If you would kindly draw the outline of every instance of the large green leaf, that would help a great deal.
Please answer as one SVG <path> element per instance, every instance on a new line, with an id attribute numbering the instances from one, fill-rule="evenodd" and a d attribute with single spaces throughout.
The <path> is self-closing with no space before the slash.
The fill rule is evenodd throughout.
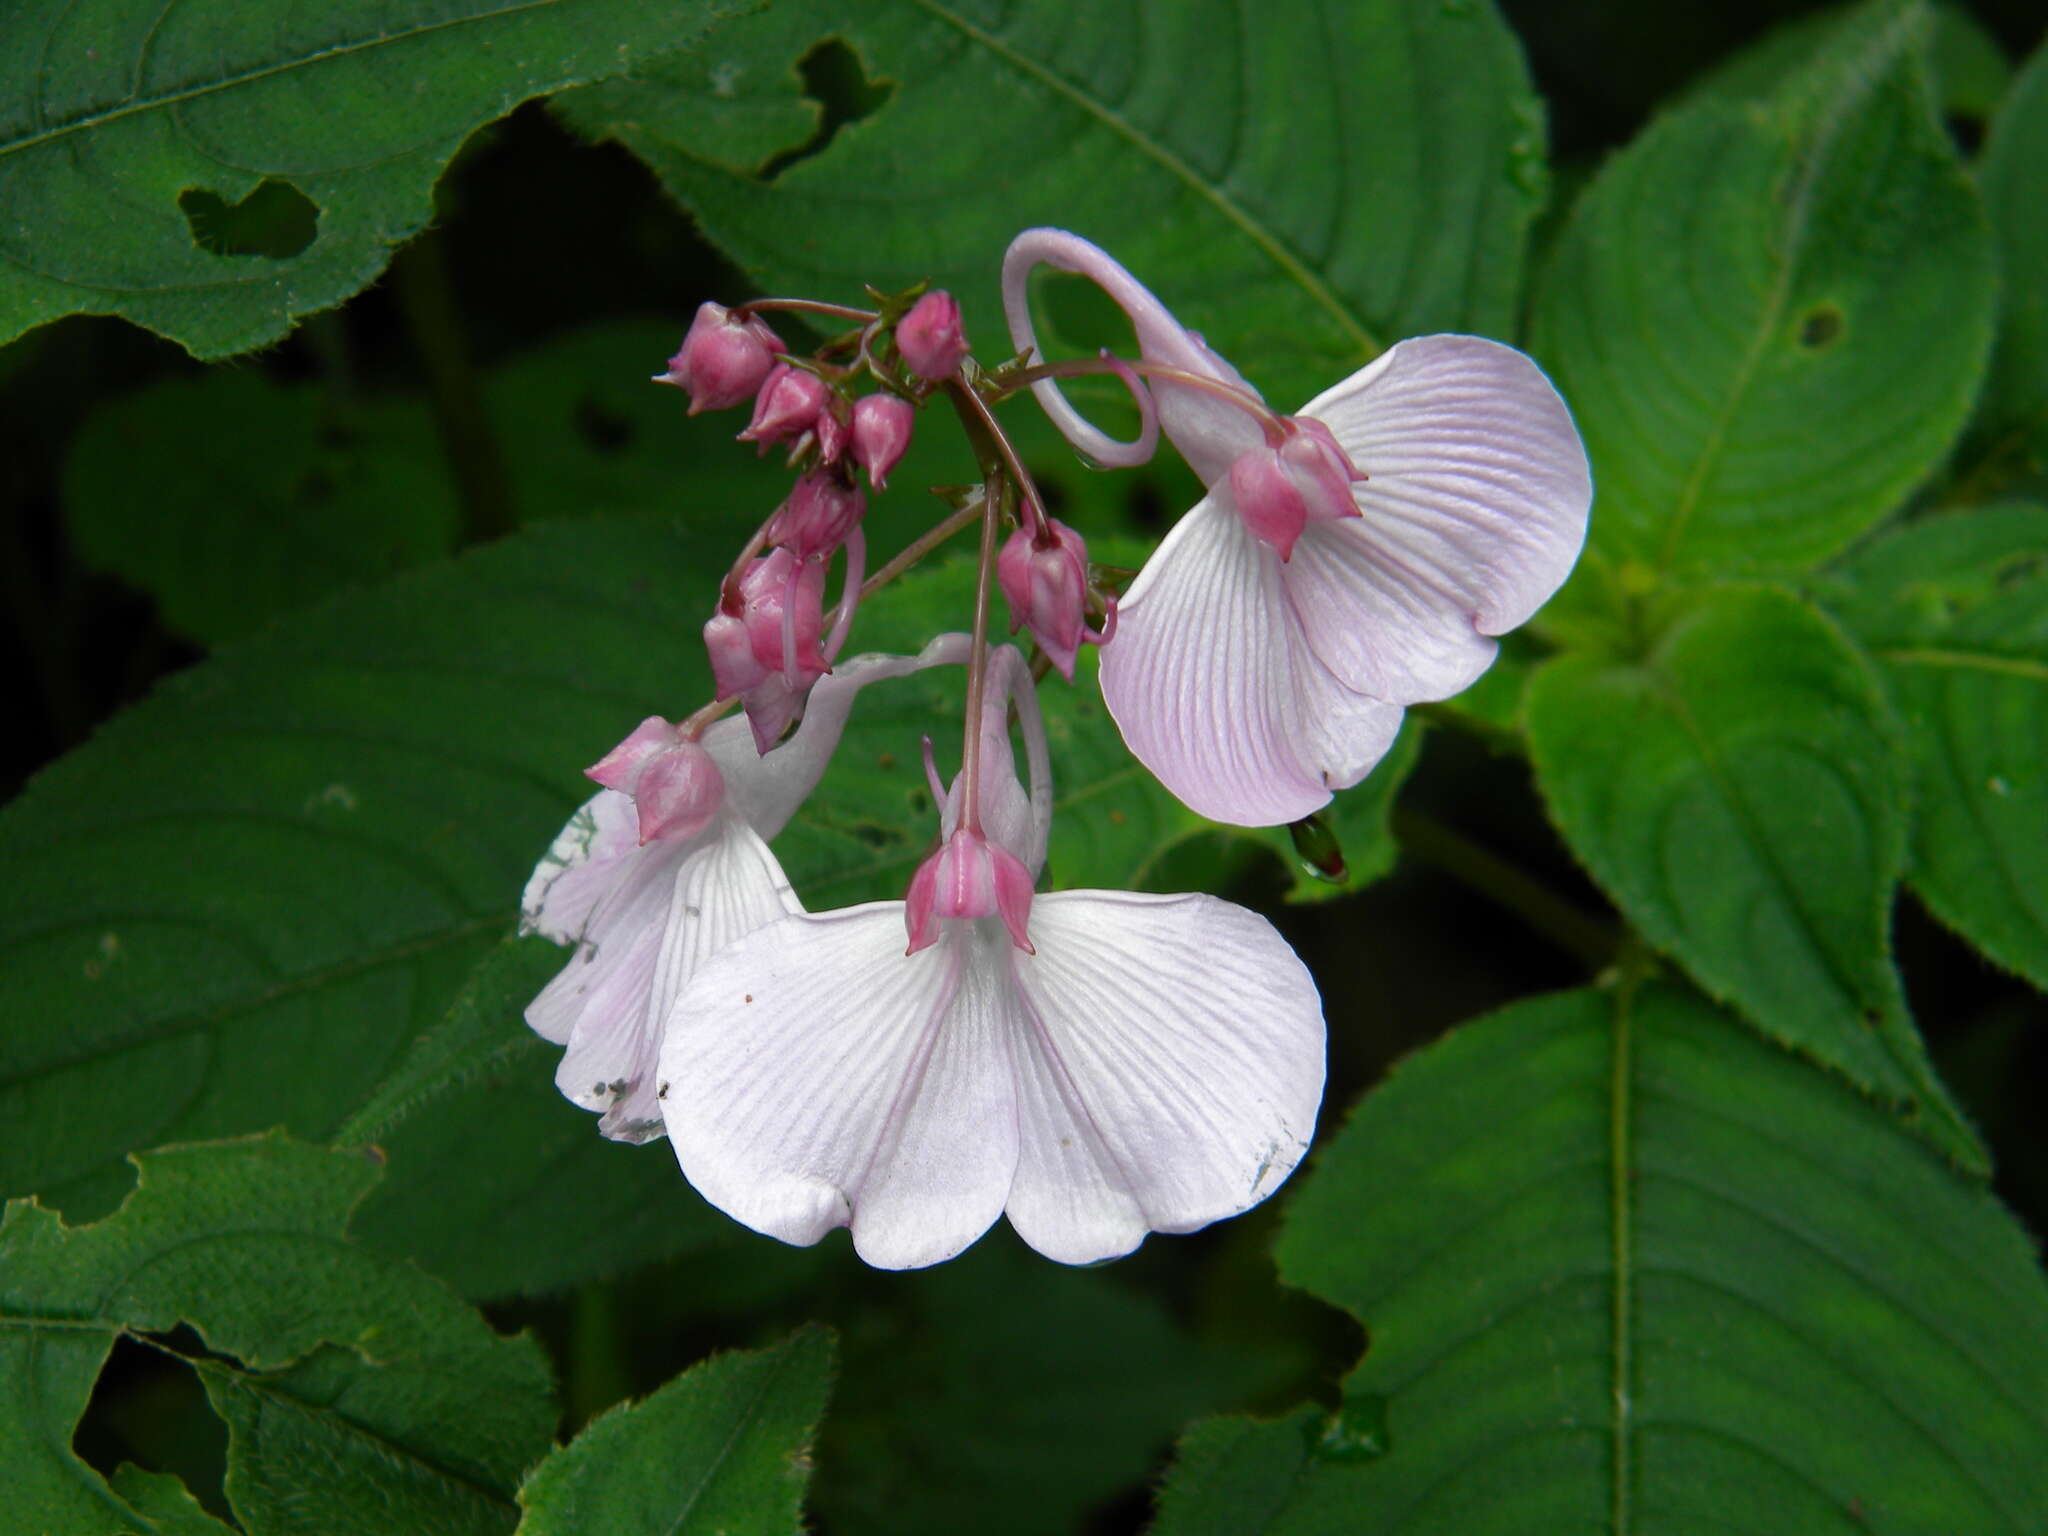
<path id="1" fill-rule="evenodd" d="M 117 313 L 211 358 L 257 347 L 283 336 L 297 317 L 341 302 L 376 278 L 396 245 L 428 222 L 434 181 L 469 133 L 533 96 L 614 74 L 696 39 L 723 8 L 714 0 L 432 0 L 355 0 L 285 11 L 218 0 L 163 6 L 148 0 L 23 0 L 0 21 L 0 198 L 10 213 L 0 234 L 0 342 L 68 312 Z"/>
<path id="2" fill-rule="evenodd" d="M 1733 1002 L 1768 1032 L 1898 1106 L 1950 1155 L 1978 1167 L 1984 1155 L 1927 1064 L 1888 955 L 1889 906 L 1905 857 L 1905 789 L 1894 725 L 1866 664 L 1825 618 L 1790 594 L 1768 588 L 1726 588 L 1693 607 L 1639 665 L 1589 655 L 1564 657 L 1539 672 L 1527 696 L 1528 726 L 1539 784 L 1557 825 L 1603 887 L 1650 941 L 1678 958 L 1710 992 Z"/>
<path id="3" fill-rule="evenodd" d="M 1001 352 L 996 265 L 1009 238 L 1031 224 L 1057 224 L 1104 243 L 1262 387 L 1290 407 L 1408 332 L 1458 328 L 1506 335 L 1514 323 L 1524 233 L 1545 189 L 1542 115 L 1514 41 L 1486 0 L 1392 0 L 1320 5 L 1288 26 L 1230 0 L 1109 6 L 1081 3 L 1004 7 L 977 0 L 887 0 L 822 17 L 814 8 L 782 7 L 725 26 L 701 56 L 666 60 L 642 78 L 561 97 L 557 104 L 583 132 L 615 137 L 648 162 L 718 244 L 767 289 L 841 298 L 930 276 L 961 299 L 972 339 Z M 824 120 L 801 75 L 825 76 L 835 48 L 843 75 Z"/>
<path id="4" fill-rule="evenodd" d="M 833 1372 L 833 1339 L 826 1329 L 812 1327 L 762 1352 L 725 1354 L 703 1361 L 641 1401 L 616 1408 L 600 1417 L 534 1469 L 520 1491 L 520 1536 L 715 1536 L 719 1533 L 800 1536 L 802 1495 L 811 1470 L 811 1447 Z"/>
<path id="5" fill-rule="evenodd" d="M 445 1290 L 409 1265 L 375 1257 L 346 1240 L 348 1215 L 378 1175 L 374 1160 L 268 1137 L 143 1153 L 135 1192 L 117 1212 L 93 1226 L 69 1227 L 35 1202 L 11 1202 L 0 1225 L 0 1381 L 0 1460 L 11 1522 L 50 1535 L 216 1529 L 172 1478 L 121 1468 L 110 1486 L 70 1453 L 71 1435 L 115 1340 L 137 1337 L 188 1360 L 229 1429 L 226 1495 L 246 1531 L 333 1536 L 510 1531 L 514 1491 L 526 1466 L 547 1449 L 555 1413 L 546 1363 L 530 1338 L 502 1339 Z M 183 1324 L 198 1332 L 203 1354 L 158 1338 Z"/>
<path id="6" fill-rule="evenodd" d="M 87 419 L 68 450 L 64 486 L 69 527 L 81 561 L 119 576 L 156 597 L 166 626 L 207 646 L 238 638 L 343 586 L 369 582 L 455 550 L 461 516 L 427 410 L 415 401 L 342 404 L 310 385 L 276 386 L 256 372 L 224 369 L 118 397 Z"/>
<path id="7" fill-rule="evenodd" d="M 1654 1536 L 1697 1531 L 2025 1533 L 2048 1518 L 2048 1297 L 2028 1237 L 1993 1200 L 1844 1086 L 1779 1052 L 1690 994 L 1655 988 L 1566 994 L 1518 1005 L 1460 1031 L 1399 1069 L 1323 1150 L 1288 1212 L 1279 1254 L 1284 1278 L 1352 1311 L 1371 1340 L 1334 1416 L 1307 1410 L 1273 1424 L 1222 1420 L 1191 1433 L 1163 1495 L 1159 1536 L 1262 1533 L 1615 1531 Z"/>
<path id="8" fill-rule="evenodd" d="M 1187 1418 L 1241 1399 L 1258 1373 L 1249 1356 L 1197 1340 L 1163 1305 L 1120 1274 L 1050 1266 L 1005 1228 L 988 1234 L 968 1254 L 932 1270 L 892 1277 L 886 1296 L 850 1310 L 843 1327 L 844 1369 L 821 1440 L 821 1470 L 812 1502 L 828 1529 L 849 1536 L 946 1536 L 969 1529 L 983 1536 L 1031 1536 L 1080 1528 L 1087 1510 L 1141 1479 Z"/>
<path id="9" fill-rule="evenodd" d="M 1998 344 L 1981 420 L 1990 452 L 2001 457 L 2010 453 L 2030 458 L 2037 470 L 2048 458 L 2048 295 L 2040 274 L 2048 270 L 2048 44 L 2029 61 L 1993 123 L 1981 170 L 1984 194 L 1998 238 L 2005 278 Z"/>
<path id="10" fill-rule="evenodd" d="M 1983 212 L 1932 109 L 1917 44 L 1927 17 L 1919 8 L 1884 3 L 1866 9 L 1812 68 L 1793 76 L 1766 105 L 1710 94 L 1658 121 L 1604 169 L 1582 199 L 1552 261 L 1533 318 L 1533 346 L 1571 405 L 1588 446 L 1598 492 L 1584 582 L 1612 579 L 1623 567 L 1758 572 L 1800 569 L 1837 550 L 1884 515 L 1939 463 L 1965 419 L 1986 363 L 1997 299 L 1991 238 Z"/>
<path id="11" fill-rule="evenodd" d="M 1954 514 L 1915 524 L 1863 549 L 1831 576 L 1823 592 L 1878 660 L 1900 708 L 1916 773 L 1909 880 L 1932 909 L 1994 959 L 2048 989 L 2048 572 L 2048 508 L 2014 505 Z"/>

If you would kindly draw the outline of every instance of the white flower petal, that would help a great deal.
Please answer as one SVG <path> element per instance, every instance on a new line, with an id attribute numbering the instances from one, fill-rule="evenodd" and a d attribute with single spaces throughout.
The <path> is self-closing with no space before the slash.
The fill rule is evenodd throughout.
<path id="1" fill-rule="evenodd" d="M 521 933 L 538 933 L 559 944 L 580 940 L 598 903 L 603 900 L 620 873 L 621 862 L 639 851 L 637 812 L 629 796 L 603 789 L 577 809 L 534 869 L 521 896 Z"/>
<path id="2" fill-rule="evenodd" d="M 1324 1082 L 1324 1029 L 1319 997 L 1303 964 L 1264 918 L 1214 897 L 1073 891 L 1041 895 L 1031 913 L 1036 956 L 1016 954 L 1011 962 L 1025 1006 L 1025 1032 L 1018 1049 L 1023 1087 L 1018 1170 L 1007 1207 L 1012 1223 L 1031 1246 L 1064 1262 L 1091 1262 L 1129 1251 L 1146 1230 L 1185 1232 L 1241 1212 L 1271 1195 L 1307 1150 Z"/>
<path id="3" fill-rule="evenodd" d="M 1327 801 L 1328 789 L 1298 753 L 1303 728 L 1295 715 L 1291 629 L 1296 626 L 1280 584 L 1277 559 L 1247 532 L 1226 499 L 1212 493 L 1180 521 L 1145 566 L 1120 605 L 1117 634 L 1102 650 L 1100 678 L 1104 699 L 1131 750 L 1165 786 L 1200 815 L 1240 825 L 1276 825 L 1304 816 Z"/>
<path id="4" fill-rule="evenodd" d="M 1359 693 L 1338 680 L 1314 653 L 1305 630 L 1298 624 L 1291 629 L 1293 667 L 1291 680 L 1302 734 L 1296 746 L 1302 760 L 1317 771 L 1328 790 L 1346 789 L 1364 779 L 1392 746 L 1405 713 L 1402 707 Z"/>
<path id="5" fill-rule="evenodd" d="M 1003 955 L 1010 944 L 999 923 L 951 924 L 938 944 L 906 957 L 903 904 L 891 901 L 826 915 L 784 917 L 718 952 L 684 989 L 670 1017 L 661 1057 L 669 1135 L 685 1175 L 706 1199 L 746 1225 L 795 1244 L 813 1243 L 835 1226 L 851 1225 L 857 1251 L 881 1268 L 915 1268 L 952 1258 L 1000 1216 L 1016 1166 L 1016 1102 L 1004 1038 L 1016 1005 Z"/>
<path id="6" fill-rule="evenodd" d="M 1501 634 L 1526 621 L 1566 578 L 1583 544 L 1591 495 L 1590 468 L 1568 410 L 1538 366 L 1514 349 L 1475 336 L 1439 335 L 1407 340 L 1305 406 L 1300 414 L 1322 419 L 1368 480 L 1352 488 L 1363 519 L 1315 525 L 1298 547 L 1285 575 L 1318 654 L 1350 687 L 1399 704 L 1446 697 L 1472 682 L 1491 660 L 1494 648 L 1480 637 Z"/>
<path id="7" fill-rule="evenodd" d="M 639 932 L 630 958 L 599 984 L 600 1002 L 581 1010 L 554 1080 L 566 1097 L 583 1108 L 602 1113 L 599 1130 L 610 1139 L 640 1144 L 664 1134 L 657 1083 L 661 1023 L 681 988 L 711 954 L 739 937 L 800 907 L 779 865 L 763 841 L 739 818 L 727 812 L 676 864 L 652 947 Z"/>

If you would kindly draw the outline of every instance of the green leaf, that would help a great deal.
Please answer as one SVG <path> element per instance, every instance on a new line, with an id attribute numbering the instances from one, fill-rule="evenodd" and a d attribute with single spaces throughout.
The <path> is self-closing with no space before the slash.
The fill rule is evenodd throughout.
<path id="1" fill-rule="evenodd" d="M 639 1402 L 620 1406 L 599 1417 L 535 1468 L 520 1490 L 520 1536 L 707 1536 L 726 1532 L 799 1534 L 802 1529 L 801 1503 L 811 1468 L 811 1446 L 833 1376 L 833 1337 L 815 1325 L 764 1351 L 724 1353 L 698 1364 Z"/>
<path id="2" fill-rule="evenodd" d="M 1353 1312 L 1372 1341 L 1335 1414 L 1198 1427 L 1163 1495 L 1159 1535 L 1417 1530 L 1450 1533 L 1609 1530 L 1658 1535 L 1711 1529 L 1992 1533 L 2036 1530 L 2048 1516 L 2048 1298 L 2028 1237 L 1994 1201 L 1852 1092 L 1769 1046 L 1690 994 L 1657 988 L 1570 993 L 1521 1004 L 1460 1030 L 1401 1067 L 1324 1147 L 1288 1210 L 1279 1253 L 1283 1278 Z"/>
<path id="3" fill-rule="evenodd" d="M 2040 277 L 2048 268 L 2048 45 L 2041 47 L 2026 66 L 1993 123 L 1981 169 L 1982 188 L 1997 237 L 2005 278 L 1997 347 L 1980 425 L 1989 452 L 1996 456 L 2015 455 L 2030 460 L 2037 470 L 2048 458 L 2048 296 Z"/>
<path id="4" fill-rule="evenodd" d="M 0 342 L 69 312 L 117 314 L 212 358 L 274 342 L 299 316 L 335 305 L 371 283 L 396 246 L 428 222 L 433 184 L 468 134 L 532 96 L 609 76 L 693 40 L 720 12 L 713 0 L 656 5 L 644 0 L 441 0 L 426 9 L 389 0 L 354 0 L 284 13 L 217 0 L 160 8 L 114 0 L 29 0 L 10 11 L 0 52 L 0 194 L 11 214 L 0 240 Z"/>
<path id="5" fill-rule="evenodd" d="M 1953 514 L 1911 525 L 1859 551 L 1838 570 L 1822 592 L 1879 662 L 1904 721 L 1915 775 L 1915 814 L 1908 879 L 1932 910 L 1996 961 L 2048 990 L 2048 508 L 2014 505 Z"/>
<path id="6" fill-rule="evenodd" d="M 378 1175 L 374 1160 L 267 1137 L 139 1154 L 135 1191 L 114 1215 L 92 1226 L 70 1227 L 35 1202 L 10 1202 L 0 1226 L 0 1349 L 7 1357 L 0 1456 L 12 1514 L 41 1532 L 219 1530 L 168 1478 L 124 1468 L 109 1486 L 69 1453 L 71 1435 L 116 1338 L 129 1335 L 187 1360 L 229 1427 L 226 1493 L 237 1517 L 251 1533 L 506 1532 L 514 1521 L 513 1493 L 523 1469 L 548 1446 L 554 1415 L 547 1366 L 530 1338 L 503 1339 L 439 1285 L 407 1265 L 376 1257 L 346 1240 L 348 1215 Z M 199 1355 L 157 1337 L 188 1324 L 207 1346 Z"/>
<path id="7" fill-rule="evenodd" d="M 1905 795 L 1894 725 L 1865 662 L 1820 614 L 1787 593 L 1768 588 L 1726 588 L 1696 604 L 1638 665 L 1585 655 L 1564 657 L 1536 674 L 1526 704 L 1537 779 L 1555 823 L 1606 891 L 1652 943 L 1676 957 L 1712 993 L 1733 1002 L 1772 1037 L 1840 1071 L 1906 1114 L 1938 1147 L 1979 1169 L 1984 1155 L 1929 1067 L 1888 956 L 1888 907 L 1905 858 Z"/>
<path id="8" fill-rule="evenodd" d="M 1038 5 L 1002 12 L 946 0 L 886 0 L 822 19 L 814 9 L 783 7 L 727 25 L 700 54 L 666 60 L 639 79 L 560 97 L 556 105 L 583 133 L 616 138 L 646 161 L 716 243 L 768 290 L 851 299 L 865 282 L 896 289 L 927 276 L 960 299 L 971 339 L 1000 352 L 997 271 L 1003 247 L 1023 227 L 1050 222 L 1103 242 L 1213 344 L 1286 405 L 1327 385 L 1403 334 L 1446 328 L 1508 334 L 1514 323 L 1524 236 L 1546 186 L 1542 113 L 1513 38 L 1485 1 L 1384 0 L 1322 9 L 1314 26 L 1272 26 L 1220 0 L 1156 6 Z"/>
<path id="9" fill-rule="evenodd" d="M 1048 1265 L 1004 1228 L 942 1267 L 894 1278 L 888 1302 L 849 1314 L 843 1334 L 844 1366 L 821 1442 L 821 1470 L 812 1503 L 827 1529 L 850 1536 L 946 1536 L 971 1529 L 979 1536 L 1031 1536 L 1080 1528 L 1087 1510 L 1142 1479 L 1178 1424 L 1241 1396 L 1255 1373 L 1246 1358 L 1197 1341 L 1160 1302 L 1115 1274 Z"/>
<path id="10" fill-rule="evenodd" d="M 1934 113 L 1919 54 L 1925 11 L 1887 3 L 1868 8 L 1832 49 L 1763 105 L 1709 95 L 1660 120 L 1605 167 L 1583 198 L 1557 250 L 1533 316 L 1533 347 L 1572 406 L 1593 462 L 1597 499 L 1582 587 L 1639 571 L 1773 572 L 1806 568 L 1878 521 L 1939 464 L 1964 421 L 1985 367 L 1997 297 L 1991 239 L 1983 212 Z"/>
<path id="11" fill-rule="evenodd" d="M 111 401 L 83 424 L 66 455 L 64 490 L 69 528 L 83 562 L 121 577 L 156 597 L 166 626 L 208 648 L 240 637 L 343 586 L 367 583 L 455 549 L 461 518 L 427 410 L 415 401 L 382 401 L 343 406 L 312 385 L 277 386 L 255 372 L 224 370 L 159 384 Z"/>
<path id="12" fill-rule="evenodd" d="M 106 1479 L 118 1498 L 147 1520 L 150 1529 L 162 1536 L 232 1536 L 231 1529 L 207 1513 L 181 1481 L 173 1475 L 152 1472 L 123 1462 Z"/>

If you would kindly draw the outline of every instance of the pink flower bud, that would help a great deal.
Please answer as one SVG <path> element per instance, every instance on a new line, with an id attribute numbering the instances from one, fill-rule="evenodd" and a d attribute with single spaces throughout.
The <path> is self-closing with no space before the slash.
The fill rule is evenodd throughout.
<path id="1" fill-rule="evenodd" d="M 669 360 L 667 373 L 654 376 L 654 381 L 684 388 L 690 396 L 689 414 L 735 406 L 757 392 L 774 366 L 775 355 L 787 349 L 763 320 L 750 316 L 735 321 L 725 307 L 708 301 L 700 306 L 679 351 Z"/>
<path id="2" fill-rule="evenodd" d="M 921 378 L 935 382 L 952 376 L 969 350 L 961 328 L 960 310 L 952 297 L 942 290 L 934 290 L 920 297 L 896 327 L 896 338 L 901 357 L 910 370 Z"/>
<path id="3" fill-rule="evenodd" d="M 793 490 L 771 519 L 767 535 L 770 543 L 787 549 L 799 559 L 829 555 L 840 547 L 865 513 L 865 499 L 859 490 L 842 482 L 834 471 L 814 470 L 800 477 Z"/>
<path id="4" fill-rule="evenodd" d="M 760 387 L 754 412 L 747 428 L 737 434 L 739 440 L 764 444 L 772 441 L 793 438 L 813 429 L 827 399 L 827 386 L 817 376 L 784 363 L 775 365 Z"/>
<path id="5" fill-rule="evenodd" d="M 915 872 L 906 896 L 905 917 L 909 940 L 908 953 L 915 953 L 937 940 L 936 920 L 946 918 L 980 918 L 999 913 L 1016 947 L 1035 954 L 1026 930 L 1032 895 L 1032 878 L 1024 863 L 1000 844 L 989 841 L 981 832 L 965 827 L 956 829 L 935 853 L 928 857 Z"/>
<path id="6" fill-rule="evenodd" d="M 628 796 L 636 803 L 640 844 L 667 837 L 690 837 L 703 830 L 716 815 L 723 801 L 723 776 L 707 750 L 694 740 L 685 740 L 678 726 L 659 717 L 649 717 L 585 774 L 605 787 Z"/>
<path id="7" fill-rule="evenodd" d="M 755 661 L 766 670 L 781 673 L 790 687 L 801 688 L 830 670 L 830 663 L 820 649 L 825 572 L 822 560 L 796 558 L 787 548 L 777 548 L 765 557 L 753 560 L 740 582 L 746 628 Z"/>
<path id="8" fill-rule="evenodd" d="M 720 609 L 704 626 L 703 635 L 714 677 L 716 699 L 723 700 L 740 696 L 761 682 L 768 672 L 755 658 L 747 622 L 743 614 Z"/>
<path id="9" fill-rule="evenodd" d="M 1084 611 L 1087 589 L 1087 558 L 1083 537 L 1062 523 L 1047 519 L 1050 542 L 1042 543 L 1029 529 L 1021 527 L 1009 537 L 997 560 L 997 578 L 1012 611 L 1012 632 L 1024 625 L 1061 673 L 1071 682 L 1075 655 L 1085 635 Z"/>
<path id="10" fill-rule="evenodd" d="M 855 462 L 866 470 L 872 487 L 879 491 L 884 488 L 887 475 L 901 459 L 911 440 L 917 409 L 907 400 L 885 391 L 862 396 L 852 407 L 851 454 Z"/>

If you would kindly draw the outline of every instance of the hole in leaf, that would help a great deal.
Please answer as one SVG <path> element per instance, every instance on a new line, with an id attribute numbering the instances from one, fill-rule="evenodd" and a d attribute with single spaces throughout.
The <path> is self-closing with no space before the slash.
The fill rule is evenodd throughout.
<path id="1" fill-rule="evenodd" d="M 192 1367 L 147 1344 L 125 1337 L 115 1341 L 72 1440 L 79 1457 L 104 1475 L 115 1475 L 122 1462 L 179 1478 L 208 1512 L 223 1520 L 230 1515 L 223 1492 L 228 1428 L 213 1412 Z M 192 1330 L 181 1325 L 162 1339 L 170 1350 L 200 1358 L 214 1357 Z"/>
<path id="2" fill-rule="evenodd" d="M 634 424 L 629 418 L 608 407 L 593 395 L 585 394 L 578 400 L 574 412 L 574 424 L 582 439 L 599 453 L 609 455 L 624 451 L 631 445 L 634 435 Z"/>
<path id="3" fill-rule="evenodd" d="M 178 199 L 197 246 L 222 256 L 262 256 L 283 260 L 301 253 L 316 237 L 320 208 L 288 181 L 267 178 L 237 203 L 229 204 L 212 190 L 186 189 Z"/>
<path id="4" fill-rule="evenodd" d="M 1813 350 L 1824 348 L 1837 339 L 1843 329 L 1843 318 L 1840 310 L 1831 304 L 1823 304 L 1808 312 L 1801 325 L 1799 340 L 1802 347 Z"/>
<path id="5" fill-rule="evenodd" d="M 822 153 L 846 124 L 861 121 L 880 109 L 894 93 L 894 83 L 869 78 L 857 54 L 840 38 L 828 38 L 819 42 L 798 61 L 798 71 L 806 96 L 820 105 L 818 126 L 804 143 L 775 155 L 760 169 L 760 179 L 772 182 L 791 165 Z"/>

